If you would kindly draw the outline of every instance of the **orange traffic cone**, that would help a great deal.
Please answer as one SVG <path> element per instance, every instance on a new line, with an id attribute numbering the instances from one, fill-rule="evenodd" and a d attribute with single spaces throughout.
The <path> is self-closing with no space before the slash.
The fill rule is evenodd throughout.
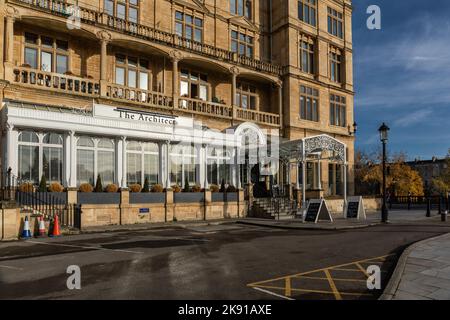
<path id="1" fill-rule="evenodd" d="M 53 227 L 49 233 L 49 236 L 52 237 L 56 237 L 61 236 L 60 228 L 59 224 L 59 220 L 58 215 L 55 215 L 53 222 Z"/>
<path id="2" fill-rule="evenodd" d="M 40 217 L 39 220 L 39 237 L 44 237 L 46 236 L 46 232 L 45 225 L 43 217 Z"/>

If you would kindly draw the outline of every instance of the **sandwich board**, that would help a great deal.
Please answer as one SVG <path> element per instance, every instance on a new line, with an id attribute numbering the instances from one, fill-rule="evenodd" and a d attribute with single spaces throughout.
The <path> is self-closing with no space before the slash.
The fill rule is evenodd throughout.
<path id="1" fill-rule="evenodd" d="M 307 209 L 304 218 L 304 222 L 311 222 L 316 223 L 320 221 L 326 221 L 333 222 L 333 220 L 328 208 L 325 200 L 323 199 L 315 199 L 309 201 Z"/>
<path id="2" fill-rule="evenodd" d="M 346 219 L 351 219 L 366 220 L 366 214 L 363 201 L 363 199 L 360 195 L 360 197 L 350 197 L 348 198 L 348 202 L 345 208 L 344 209 L 344 215 Z"/>

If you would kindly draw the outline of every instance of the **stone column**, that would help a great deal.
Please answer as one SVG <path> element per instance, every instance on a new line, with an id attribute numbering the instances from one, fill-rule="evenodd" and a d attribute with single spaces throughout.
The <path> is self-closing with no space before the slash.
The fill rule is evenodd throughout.
<path id="1" fill-rule="evenodd" d="M 237 117 L 236 112 L 236 103 L 237 83 L 237 78 L 240 72 L 238 68 L 236 67 L 231 67 L 230 70 L 232 78 L 231 100 L 232 112 L 232 118 L 234 121 Z"/>
<path id="2" fill-rule="evenodd" d="M 126 137 L 122 137 L 122 176 L 121 187 L 123 188 L 127 188 L 127 163 L 126 144 Z"/>
<path id="3" fill-rule="evenodd" d="M 5 42 L 5 62 L 9 64 L 13 65 L 14 51 L 14 22 L 15 20 L 13 15 L 7 15 L 6 18 Z"/>
<path id="4" fill-rule="evenodd" d="M 101 46 L 100 67 L 100 95 L 103 96 L 107 96 L 108 74 L 108 53 L 107 51 L 108 47 L 108 43 L 111 41 L 112 35 L 105 31 L 101 31 L 97 33 L 97 37 L 100 41 Z"/>
<path id="5" fill-rule="evenodd" d="M 203 147 L 203 153 L 204 151 L 203 158 L 203 166 L 202 164 L 204 174 L 203 185 L 204 189 L 207 190 L 209 189 L 208 172 L 208 145 L 204 144 Z"/>
<path id="6" fill-rule="evenodd" d="M 70 148 L 70 166 L 69 183 L 69 187 L 73 188 L 77 187 L 77 176 L 76 155 L 76 144 L 75 131 L 70 131 L 69 136 L 70 144 L 69 142 Z"/>
<path id="7" fill-rule="evenodd" d="M 165 176 L 166 180 L 165 184 L 167 189 L 171 189 L 170 170 L 170 141 L 166 141 L 165 146 L 164 144 L 165 158 Z"/>
<path id="8" fill-rule="evenodd" d="M 321 162 L 319 157 L 317 164 L 317 170 L 318 174 L 317 172 L 318 182 L 318 190 L 322 190 L 321 171 Z"/>
<path id="9" fill-rule="evenodd" d="M 277 84 L 278 92 L 278 111 L 280 119 L 280 126 L 281 134 L 282 134 L 284 126 L 283 105 L 283 89 L 282 84 L 281 82 Z"/>
<path id="10" fill-rule="evenodd" d="M 182 53 L 178 51 L 174 50 L 169 54 L 172 60 L 172 88 L 173 104 L 173 108 L 176 109 L 178 108 L 178 101 L 180 93 L 179 92 L 179 87 L 180 85 L 178 72 L 179 74 L 179 62 L 182 58 Z"/>

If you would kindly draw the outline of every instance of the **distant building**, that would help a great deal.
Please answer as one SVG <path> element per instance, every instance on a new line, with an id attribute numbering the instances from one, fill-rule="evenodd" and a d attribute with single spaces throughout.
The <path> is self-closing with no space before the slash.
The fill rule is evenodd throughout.
<path id="1" fill-rule="evenodd" d="M 431 186 L 433 179 L 437 178 L 443 174 L 448 167 L 447 159 L 439 159 L 434 157 L 430 160 L 419 160 L 417 159 L 413 161 L 405 163 L 415 170 L 418 171 L 423 180 L 425 190 L 429 190 Z"/>

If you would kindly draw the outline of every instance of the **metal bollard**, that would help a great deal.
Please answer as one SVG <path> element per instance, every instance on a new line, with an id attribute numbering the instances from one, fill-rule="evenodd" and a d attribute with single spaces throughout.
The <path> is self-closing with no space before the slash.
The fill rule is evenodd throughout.
<path id="1" fill-rule="evenodd" d="M 442 210 L 441 201 L 442 200 L 440 196 L 438 202 L 438 214 L 440 215 L 442 214 Z"/>
<path id="2" fill-rule="evenodd" d="M 427 202 L 427 208 L 426 217 L 431 217 L 431 199 L 428 199 Z"/>
<path id="3" fill-rule="evenodd" d="M 441 220 L 442 222 L 446 222 L 447 220 L 448 211 L 447 210 L 441 214 Z"/>

